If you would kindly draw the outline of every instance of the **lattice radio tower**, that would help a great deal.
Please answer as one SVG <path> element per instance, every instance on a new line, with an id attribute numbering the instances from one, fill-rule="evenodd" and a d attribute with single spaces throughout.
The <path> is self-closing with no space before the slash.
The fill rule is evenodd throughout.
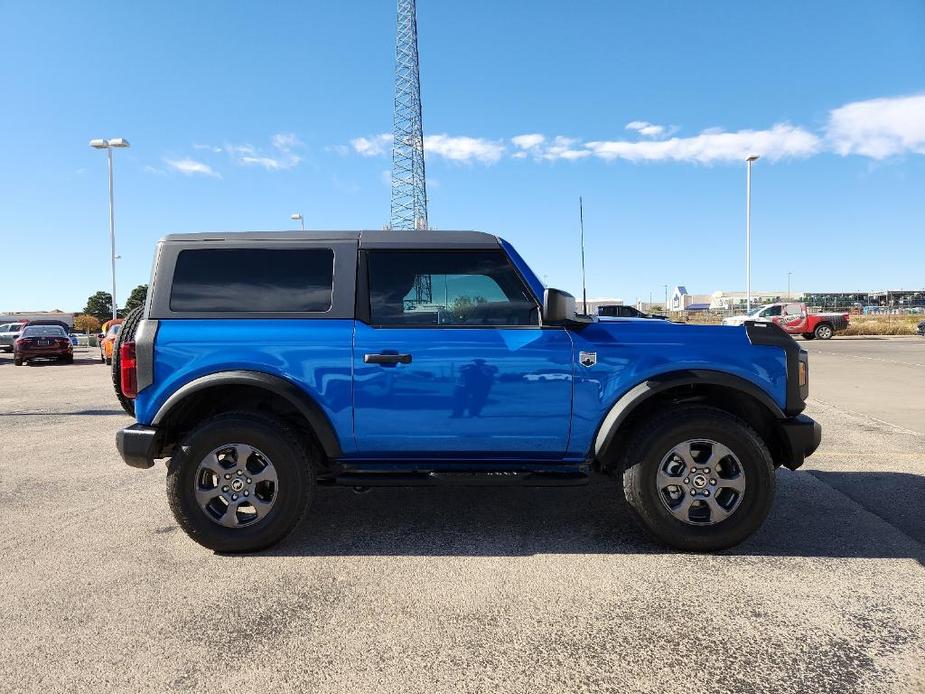
<path id="1" fill-rule="evenodd" d="M 415 0 L 397 0 L 397 24 L 394 103 L 394 137 L 392 153 L 391 205 L 390 227 L 395 230 L 426 230 L 428 226 L 421 100 Z"/>

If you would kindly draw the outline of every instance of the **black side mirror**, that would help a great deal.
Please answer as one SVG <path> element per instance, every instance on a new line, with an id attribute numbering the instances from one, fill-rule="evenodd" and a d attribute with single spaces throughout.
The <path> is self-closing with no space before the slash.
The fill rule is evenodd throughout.
<path id="1" fill-rule="evenodd" d="M 558 289 L 546 288 L 544 296 L 543 312 L 544 324 L 550 325 L 566 323 L 570 324 L 592 322 L 591 317 L 577 316 L 576 307 L 576 301 L 573 295 Z"/>

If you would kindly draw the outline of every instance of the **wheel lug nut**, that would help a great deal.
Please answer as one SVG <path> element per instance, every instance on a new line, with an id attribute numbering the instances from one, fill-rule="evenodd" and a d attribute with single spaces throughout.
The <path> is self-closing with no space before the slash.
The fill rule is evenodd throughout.
<path id="1" fill-rule="evenodd" d="M 222 489 L 223 492 L 227 492 L 229 491 L 229 487 L 226 485 L 227 486 L 223 486 Z"/>
<path id="2" fill-rule="evenodd" d="M 225 476 L 224 474 L 225 479 L 231 479 L 231 475 L 226 473 Z"/>
<path id="3" fill-rule="evenodd" d="M 705 496 L 709 496 L 710 495 L 710 491 L 708 490 L 704 490 L 703 493 Z"/>
<path id="4" fill-rule="evenodd" d="M 715 486 L 717 483 L 715 479 L 711 479 L 710 482 L 710 484 Z"/>
<path id="5" fill-rule="evenodd" d="M 236 500 L 238 499 L 238 495 L 237 494 L 233 494 L 232 496 L 232 500 Z"/>
<path id="6" fill-rule="evenodd" d="M 692 496 L 696 496 L 697 492 L 696 490 L 691 490 L 691 492 L 690 492 Z"/>
<path id="7" fill-rule="evenodd" d="M 705 468 L 703 472 L 706 474 L 709 474 L 710 472 L 710 468 Z"/>
<path id="8" fill-rule="evenodd" d="M 246 481 L 249 485 L 250 484 L 252 483 L 252 479 L 251 478 L 247 478 Z"/>
<path id="9" fill-rule="evenodd" d="M 243 493 L 245 497 L 249 496 L 249 492 L 245 490 L 244 493 Z"/>
<path id="10" fill-rule="evenodd" d="M 695 467 L 693 467 L 691 471 L 692 475 L 694 473 L 697 473 L 697 468 Z"/>
<path id="11" fill-rule="evenodd" d="M 244 473 L 240 470 L 237 470 L 236 474 L 239 476 L 240 476 Z"/>
<path id="12" fill-rule="evenodd" d="M 689 478 L 684 478 L 683 482 L 685 483 L 683 484 L 689 484 Z"/>

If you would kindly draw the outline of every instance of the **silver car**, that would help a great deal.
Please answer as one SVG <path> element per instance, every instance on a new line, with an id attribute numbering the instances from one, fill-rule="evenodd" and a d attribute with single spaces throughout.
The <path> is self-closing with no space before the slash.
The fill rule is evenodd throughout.
<path id="1" fill-rule="evenodd" d="M 7 352 L 13 352 L 14 349 L 13 344 L 15 339 L 19 337 L 23 327 L 23 323 L 19 322 L 0 324 L 0 351 Z"/>

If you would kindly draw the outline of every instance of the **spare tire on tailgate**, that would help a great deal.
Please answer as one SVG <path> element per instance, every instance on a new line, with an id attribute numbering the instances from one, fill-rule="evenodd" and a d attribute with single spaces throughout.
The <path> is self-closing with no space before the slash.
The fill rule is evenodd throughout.
<path id="1" fill-rule="evenodd" d="M 116 396 L 123 409 L 130 415 L 135 416 L 134 401 L 123 394 L 121 386 L 121 373 L 120 352 L 122 343 L 134 340 L 135 333 L 142 316 L 145 307 L 141 306 L 134 309 L 128 313 L 114 342 L 112 356 L 112 381 Z"/>

